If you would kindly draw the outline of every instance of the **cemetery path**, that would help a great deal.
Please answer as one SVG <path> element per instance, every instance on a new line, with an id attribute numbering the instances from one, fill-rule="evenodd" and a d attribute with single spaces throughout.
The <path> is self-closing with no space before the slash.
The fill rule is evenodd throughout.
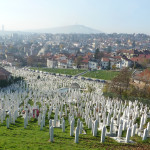
<path id="1" fill-rule="evenodd" d="M 77 77 L 85 74 L 90 71 L 88 70 L 85 71 L 74 76 Z"/>

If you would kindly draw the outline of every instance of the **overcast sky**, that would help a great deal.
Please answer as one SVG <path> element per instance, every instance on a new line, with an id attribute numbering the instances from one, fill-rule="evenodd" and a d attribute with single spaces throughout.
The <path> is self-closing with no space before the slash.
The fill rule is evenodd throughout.
<path id="1" fill-rule="evenodd" d="M 79 24 L 87 26 L 108 33 L 116 32 L 120 33 L 143 33 L 150 34 L 150 0 L 0 0 L 0 30 L 3 23 L 5 30 L 19 30 L 38 29 L 56 27 L 70 25 Z"/>

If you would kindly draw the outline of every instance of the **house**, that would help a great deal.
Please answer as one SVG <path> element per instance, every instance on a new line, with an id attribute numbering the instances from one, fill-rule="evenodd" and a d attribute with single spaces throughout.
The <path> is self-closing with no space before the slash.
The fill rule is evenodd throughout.
<path id="1" fill-rule="evenodd" d="M 116 63 L 117 63 L 115 59 L 111 59 L 110 57 L 110 69 L 116 69 Z"/>
<path id="2" fill-rule="evenodd" d="M 83 59 L 80 65 L 80 68 L 83 69 L 88 69 L 88 59 L 84 59 L 84 61 Z"/>
<path id="3" fill-rule="evenodd" d="M 4 69 L 5 68 L 0 67 L 0 80 L 9 80 L 11 76 L 11 73 Z"/>
<path id="4" fill-rule="evenodd" d="M 68 68 L 73 68 L 74 61 L 72 60 L 74 59 L 67 59 L 67 62 Z"/>
<path id="5" fill-rule="evenodd" d="M 57 68 L 58 63 L 56 59 L 54 58 L 48 58 L 47 61 L 47 67 L 50 68 Z"/>
<path id="6" fill-rule="evenodd" d="M 133 62 L 129 59 L 125 57 L 122 57 L 120 61 L 117 62 L 116 67 L 120 69 L 128 67 L 131 67 L 133 64 Z"/>
<path id="7" fill-rule="evenodd" d="M 57 57 L 59 60 L 66 60 L 68 58 L 63 54 L 58 54 Z"/>
<path id="8" fill-rule="evenodd" d="M 110 69 L 117 69 L 117 67 L 116 67 L 118 62 L 121 60 L 121 56 L 113 56 L 115 57 L 111 57 L 109 58 L 110 62 Z"/>
<path id="9" fill-rule="evenodd" d="M 88 68 L 92 70 L 96 69 L 97 70 L 99 65 L 99 61 L 96 59 L 90 59 L 88 62 Z"/>
<path id="10" fill-rule="evenodd" d="M 104 69 L 108 69 L 110 66 L 110 62 L 109 58 L 102 57 L 101 62 L 101 68 Z"/>
<path id="11" fill-rule="evenodd" d="M 75 57 L 76 59 L 75 54 L 70 54 L 67 58 L 68 69 L 69 68 L 73 68 L 75 64 L 74 61 L 75 63 Z"/>
<path id="12" fill-rule="evenodd" d="M 68 68 L 67 61 L 68 60 L 58 60 L 58 68 Z"/>
<path id="13" fill-rule="evenodd" d="M 143 71 L 137 71 L 137 69 L 133 75 L 132 79 L 134 84 L 136 84 L 136 86 L 137 86 L 142 89 L 142 87 L 143 89 L 146 84 L 149 85 L 150 81 L 150 69 L 146 69 Z"/>

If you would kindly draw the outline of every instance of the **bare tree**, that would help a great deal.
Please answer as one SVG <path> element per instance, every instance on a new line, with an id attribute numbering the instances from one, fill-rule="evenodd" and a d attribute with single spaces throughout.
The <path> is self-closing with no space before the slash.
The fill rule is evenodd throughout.
<path id="1" fill-rule="evenodd" d="M 114 78 L 111 83 L 110 86 L 111 91 L 115 92 L 116 93 L 121 95 L 123 92 L 127 92 L 128 89 L 130 85 L 131 75 L 131 70 L 130 72 L 128 68 L 123 68 L 125 69 L 121 70 L 117 77 Z"/>

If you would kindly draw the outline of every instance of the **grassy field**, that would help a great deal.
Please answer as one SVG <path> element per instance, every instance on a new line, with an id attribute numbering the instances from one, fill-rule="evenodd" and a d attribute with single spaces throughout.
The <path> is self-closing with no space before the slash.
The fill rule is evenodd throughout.
<path id="1" fill-rule="evenodd" d="M 40 68 L 39 68 L 34 67 L 29 69 L 32 69 L 42 71 L 53 73 L 57 73 L 69 75 L 76 75 L 85 71 L 85 70 L 71 69 L 59 69 L 45 68 Z"/>
<path id="2" fill-rule="evenodd" d="M 97 71 L 92 71 L 88 72 L 82 76 L 92 78 L 94 78 L 107 80 L 111 80 L 119 74 L 120 73 L 116 71 L 104 70 L 99 70 Z M 59 69 L 45 68 L 41 68 L 34 67 L 30 68 L 30 69 L 42 71 L 53 73 L 57 73 L 69 75 L 76 75 L 85 71 L 86 70 L 71 69 Z"/>
<path id="3" fill-rule="evenodd" d="M 101 134 L 99 130 L 98 132 L 98 136 L 97 137 L 93 137 L 90 130 L 85 126 L 84 127 L 87 133 L 86 135 L 79 135 L 79 143 L 77 144 L 74 143 L 74 138 L 76 137 L 70 137 L 70 126 L 67 120 L 67 118 L 65 118 L 66 122 L 66 130 L 63 134 L 62 129 L 58 128 L 54 128 L 54 143 L 49 142 L 49 129 L 48 120 L 46 117 L 46 126 L 41 131 L 36 119 L 32 119 L 29 123 L 26 129 L 24 129 L 24 127 L 23 122 L 24 122 L 23 118 L 19 117 L 16 122 L 15 124 L 11 124 L 9 129 L 6 128 L 6 124 L 5 120 L 4 123 L 0 125 L 0 149 L 5 150 L 3 149 L 12 150 L 42 150 L 49 150 L 47 149 L 54 150 L 89 150 L 87 149 L 94 150 L 102 150 L 109 149 L 118 150 L 125 149 L 129 150 L 134 149 L 143 149 L 147 150 L 150 149 L 150 139 L 146 140 L 147 141 L 142 142 L 140 137 L 135 136 L 135 137 L 131 138 L 138 143 L 134 144 L 121 144 L 108 137 L 107 136 L 104 144 L 100 143 L 100 138 Z M 53 115 L 51 117 L 53 120 Z M 122 134 L 125 135 L 125 132 Z"/>
<path id="4" fill-rule="evenodd" d="M 82 76 L 87 77 L 94 78 L 107 80 L 111 80 L 119 74 L 120 73 L 116 71 L 112 71 L 108 70 L 109 71 L 105 70 L 96 70 L 98 71 L 94 71 L 88 72 Z"/>

